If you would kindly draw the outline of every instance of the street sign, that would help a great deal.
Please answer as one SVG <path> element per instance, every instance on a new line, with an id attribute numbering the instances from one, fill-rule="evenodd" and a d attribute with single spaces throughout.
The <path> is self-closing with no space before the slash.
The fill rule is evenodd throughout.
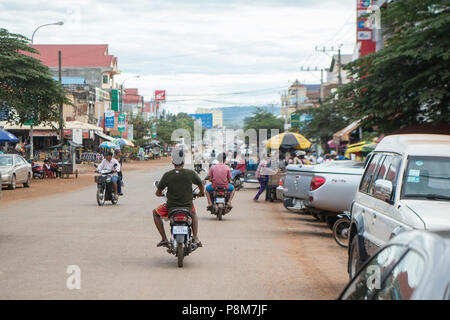
<path id="1" fill-rule="evenodd" d="M 298 114 L 291 114 L 291 127 L 299 127 L 300 125 L 300 115 Z"/>
<path id="2" fill-rule="evenodd" d="M 34 120 L 29 120 L 26 122 L 24 122 L 24 125 L 33 125 L 34 124 Z"/>
<path id="3" fill-rule="evenodd" d="M 111 89 L 111 110 L 115 111 L 119 111 L 119 90 L 117 89 Z"/>
<path id="4" fill-rule="evenodd" d="M 155 90 L 155 101 L 163 101 L 167 100 L 165 98 L 165 90 Z"/>

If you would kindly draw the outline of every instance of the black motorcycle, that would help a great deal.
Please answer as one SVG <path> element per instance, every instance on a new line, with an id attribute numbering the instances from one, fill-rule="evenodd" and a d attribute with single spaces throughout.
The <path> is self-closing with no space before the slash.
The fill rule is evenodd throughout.
<path id="1" fill-rule="evenodd" d="M 170 223 L 171 237 L 167 252 L 176 256 L 177 257 L 178 267 L 183 267 L 184 257 L 195 251 L 198 247 L 194 240 L 192 226 L 193 219 L 191 211 L 189 208 L 174 208 L 169 211 L 168 218 Z M 193 192 L 194 199 L 197 197 L 196 188 Z M 158 186 L 159 181 L 154 181 L 154 187 Z"/>
<path id="2" fill-rule="evenodd" d="M 212 202 L 213 204 L 211 208 L 211 214 L 216 215 L 217 219 L 220 221 L 225 214 L 229 213 L 231 209 L 229 208 L 227 204 L 227 200 L 229 197 L 229 193 L 226 188 L 217 188 L 213 191 L 212 196 Z"/>
<path id="3" fill-rule="evenodd" d="M 198 162 L 194 162 L 194 171 L 198 174 L 200 174 L 202 172 L 206 172 L 206 171 L 204 168 L 203 170 L 202 163 Z"/>
<path id="4" fill-rule="evenodd" d="M 101 170 L 99 175 L 95 176 L 95 181 L 97 184 L 97 192 L 96 196 L 98 205 L 103 206 L 106 201 L 111 201 L 113 205 L 118 204 L 118 199 L 115 198 L 114 188 L 112 184 L 112 175 L 115 171 L 105 170 Z"/>
<path id="5" fill-rule="evenodd" d="M 238 191 L 243 188 L 244 179 L 244 175 L 241 171 L 241 173 L 236 174 L 233 180 L 232 181 L 233 186 L 234 186 L 236 191 Z"/>
<path id="6" fill-rule="evenodd" d="M 340 214 L 336 217 L 340 218 L 334 223 L 333 230 L 333 235 L 335 240 L 338 244 L 339 245 L 343 247 L 348 247 L 348 241 L 350 229 L 350 225 L 351 217 L 349 212 L 345 212 L 342 214 Z"/>

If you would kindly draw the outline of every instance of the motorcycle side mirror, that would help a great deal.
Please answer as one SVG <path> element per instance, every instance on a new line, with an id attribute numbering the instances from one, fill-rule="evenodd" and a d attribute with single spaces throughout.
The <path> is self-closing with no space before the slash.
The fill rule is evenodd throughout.
<path id="1" fill-rule="evenodd" d="M 96 164 L 94 164 L 94 167 L 97 168 L 99 166 Z"/>
<path id="2" fill-rule="evenodd" d="M 117 163 L 113 165 L 114 168 L 117 167 Z"/>
<path id="3" fill-rule="evenodd" d="M 159 182 L 160 181 L 154 181 L 153 185 L 156 187 L 158 186 Z"/>

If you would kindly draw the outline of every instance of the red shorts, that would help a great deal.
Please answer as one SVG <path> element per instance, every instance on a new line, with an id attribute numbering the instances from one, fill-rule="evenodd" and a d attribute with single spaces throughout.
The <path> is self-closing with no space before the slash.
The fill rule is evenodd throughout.
<path id="1" fill-rule="evenodd" d="M 168 211 L 167 207 L 165 202 L 164 204 L 159 205 L 155 210 L 160 217 L 164 218 L 168 218 L 169 209 Z M 195 213 L 195 208 L 193 205 L 192 210 L 192 212 Z"/>

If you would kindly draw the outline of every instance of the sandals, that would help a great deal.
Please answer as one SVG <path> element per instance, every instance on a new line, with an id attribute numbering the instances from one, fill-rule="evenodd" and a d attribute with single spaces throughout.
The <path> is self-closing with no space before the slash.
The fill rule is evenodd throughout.
<path id="1" fill-rule="evenodd" d="M 157 245 L 157 247 L 165 247 L 169 248 L 169 242 L 167 241 L 160 241 Z"/>
<path id="2" fill-rule="evenodd" d="M 195 242 L 195 245 L 198 247 L 202 247 L 203 246 L 201 241 L 197 242 Z"/>

